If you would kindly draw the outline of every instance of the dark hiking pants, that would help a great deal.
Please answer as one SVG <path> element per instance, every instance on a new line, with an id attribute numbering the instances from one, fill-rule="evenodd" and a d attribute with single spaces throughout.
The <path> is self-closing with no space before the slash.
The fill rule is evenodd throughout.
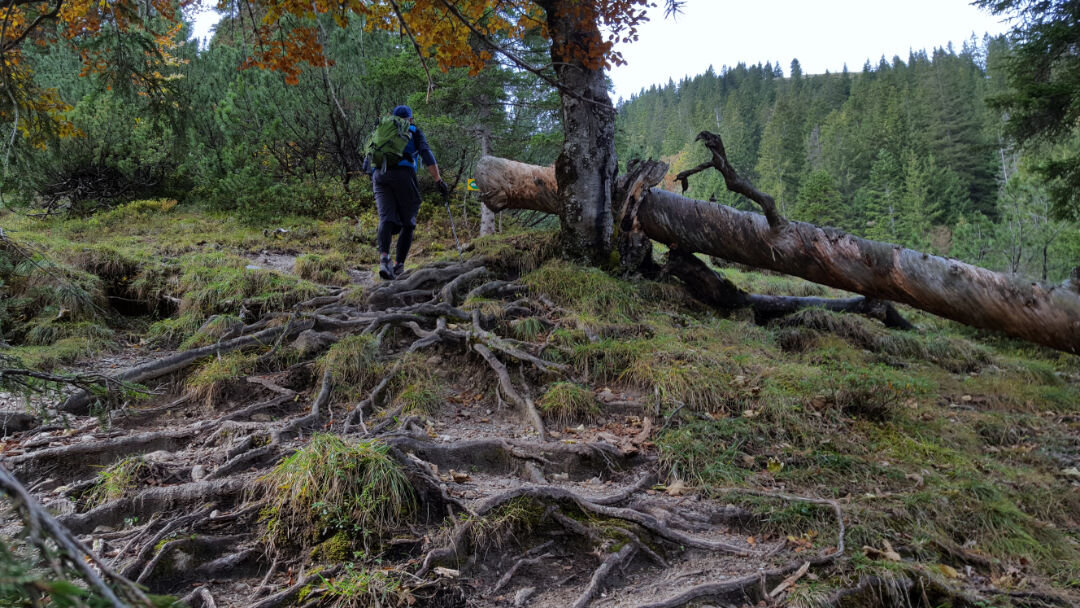
<path id="1" fill-rule="evenodd" d="M 393 235 L 399 234 L 396 251 L 396 261 L 403 264 L 410 249 L 421 199 L 415 171 L 409 167 L 396 167 L 386 171 L 376 170 L 373 175 L 373 187 L 379 218 L 377 242 L 380 255 L 389 253 Z"/>

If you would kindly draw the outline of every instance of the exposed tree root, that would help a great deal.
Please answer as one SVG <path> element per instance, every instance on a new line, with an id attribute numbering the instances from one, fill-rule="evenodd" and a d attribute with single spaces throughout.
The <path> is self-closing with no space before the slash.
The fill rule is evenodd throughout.
<path id="1" fill-rule="evenodd" d="M 124 371 L 115 376 L 115 380 L 131 383 L 140 383 L 167 375 L 187 367 L 203 357 L 220 354 L 254 346 L 268 344 L 288 331 L 292 335 L 314 326 L 314 321 L 304 321 L 284 327 L 274 327 L 262 330 L 254 334 L 179 353 L 165 358 L 152 361 Z M 58 409 L 69 413 L 86 414 L 93 399 L 89 392 L 80 391 L 67 399 Z"/>
<path id="2" fill-rule="evenodd" d="M 472 349 L 482 356 L 496 374 L 499 381 L 499 387 L 503 395 L 521 411 L 538 433 L 541 440 L 546 440 L 546 434 L 543 421 L 536 409 L 517 392 L 506 368 L 484 344 L 474 344 Z"/>
<path id="3" fill-rule="evenodd" d="M 527 552 L 525 556 L 517 560 L 509 570 L 501 576 L 492 590 L 493 593 L 497 593 L 511 581 L 513 577 L 521 568 L 529 566 L 536 566 L 552 556 L 550 553 L 545 553 L 536 557 L 529 557 L 529 555 L 534 555 L 544 550 L 548 547 L 552 545 L 554 541 L 547 541 L 541 545 Z"/>
<path id="4" fill-rule="evenodd" d="M 742 488 L 716 489 L 721 492 L 726 491 L 779 498 L 786 500 L 826 505 L 832 508 L 837 518 L 838 540 L 836 548 L 828 553 L 810 558 L 801 558 L 782 567 L 725 581 L 704 584 L 693 587 L 680 594 L 662 601 L 642 605 L 640 608 L 675 608 L 704 599 L 727 601 L 736 601 L 747 596 L 756 601 L 768 595 L 766 588 L 773 588 L 783 583 L 785 579 L 805 567 L 825 565 L 832 562 L 844 553 L 845 524 L 842 511 L 837 501 L 808 497 L 796 496 L 780 492 L 755 490 Z"/>
<path id="5" fill-rule="evenodd" d="M 276 443 L 272 443 L 267 445 L 250 450 L 237 455 L 224 463 L 209 474 L 206 478 L 208 480 L 222 479 L 239 471 L 246 467 L 252 466 L 272 460 L 278 453 L 280 446 Z"/>
<path id="6" fill-rule="evenodd" d="M 129 578 L 137 576 L 143 571 L 147 561 L 152 557 L 152 553 L 159 542 L 171 534 L 195 525 L 208 518 L 213 509 L 214 505 L 212 504 L 194 513 L 174 519 L 161 528 L 158 532 L 145 543 L 132 561 L 125 565 L 121 572 L 125 576 Z M 117 559 L 123 556 L 127 547 L 118 554 Z"/>
<path id="7" fill-rule="evenodd" d="M 621 470 L 630 470 L 648 460 L 640 455 L 624 455 L 613 445 L 602 443 L 579 443 L 569 444 L 553 442 L 540 443 L 522 440 L 492 439 L 464 440 L 448 444 L 423 441 L 408 437 L 388 437 L 386 442 L 404 452 L 413 453 L 425 461 L 434 463 L 443 469 L 469 469 L 473 467 L 495 474 L 508 474 L 516 472 L 520 466 L 530 462 L 539 465 L 546 473 L 566 473 L 571 479 L 586 479 L 599 475 L 609 476 Z M 656 480 L 654 475 L 645 475 L 627 489 L 613 495 L 621 502 Z M 610 504 L 601 499 L 591 499 L 598 504 Z"/>
<path id="8" fill-rule="evenodd" d="M 749 546 L 726 528 L 751 525 L 758 517 L 745 510 L 692 496 L 689 503 L 655 491 L 655 457 L 650 455 L 653 419 L 611 441 L 550 442 L 529 390 L 544 379 L 572 377 L 572 367 L 544 359 L 544 351 L 558 346 L 517 341 L 499 333 L 514 316 L 536 317 L 546 329 L 565 324 L 556 306 L 539 293 L 517 301 L 526 287 L 490 277 L 489 266 L 475 261 L 420 269 L 398 281 L 381 284 L 368 297 L 366 309 L 354 307 L 340 293 L 303 302 L 288 315 L 269 316 L 243 329 L 253 334 L 128 370 L 118 376 L 173 372 L 203 356 L 261 344 L 285 351 L 285 340 L 305 328 L 334 332 L 336 339 L 359 332 L 374 336 L 384 373 L 340 421 L 330 406 L 335 387 L 330 369 L 313 376 L 314 348 L 285 370 L 275 371 L 281 357 L 263 357 L 259 370 L 267 375 L 246 377 L 248 398 L 224 407 L 218 418 L 181 428 L 124 435 L 48 448 L 54 436 L 21 444 L 22 453 L 4 459 L 24 475 L 41 478 L 57 470 L 76 479 L 39 479 L 40 491 L 47 492 L 68 481 L 66 497 L 76 497 L 95 483 L 78 476 L 128 455 L 166 449 L 168 474 L 139 482 L 143 488 L 86 512 L 61 518 L 72 531 L 100 539 L 125 578 L 136 578 L 158 592 L 185 592 L 192 607 L 235 604 L 227 579 L 244 579 L 251 607 L 268 608 L 294 603 L 304 587 L 341 573 L 339 567 L 304 576 L 314 553 L 274 555 L 273 562 L 255 545 L 251 531 L 263 505 L 250 502 L 249 484 L 281 458 L 300 449 L 312 431 L 362 432 L 358 438 L 387 444 L 420 506 L 385 544 L 380 558 L 422 603 L 434 587 L 436 604 L 471 584 L 491 595 L 537 585 L 557 559 L 575 580 L 563 602 L 584 608 L 607 589 L 642 585 L 705 554 L 720 564 L 746 562 L 768 569 L 686 588 L 671 587 L 675 595 L 645 605 L 668 608 L 703 601 L 772 601 L 802 568 L 829 563 L 844 552 L 844 522 L 837 502 L 738 488 L 730 490 L 830 506 L 837 515 L 839 546 L 827 554 L 782 565 L 784 543 Z M 386 405 L 386 394 L 402 368 L 401 355 L 439 346 L 439 357 L 471 356 L 485 391 L 494 383 L 497 397 L 511 403 L 523 422 L 514 424 L 515 435 L 525 429 L 531 439 L 484 438 L 433 442 L 433 414 L 402 417 L 405 405 Z M 179 419 L 192 415 L 193 406 L 175 401 L 125 418 L 128 428 L 151 424 L 160 413 Z M 498 581 L 463 578 L 438 566 L 498 572 Z M 485 301 L 483 311 L 456 308 L 463 298 L 500 298 L 497 308 Z M 532 518 L 526 532 L 506 532 L 500 517 Z M 145 488 L 151 483 L 175 483 L 179 462 L 196 482 Z M 105 532 L 98 527 L 120 527 L 154 515 L 146 525 Z M 582 327 L 596 341 L 609 334 L 603 329 Z M 317 593 L 304 599 L 304 606 L 328 601 Z M 601 484 L 616 484 L 614 491 L 592 494 Z M 513 553 L 500 545 L 506 538 L 518 545 Z M 471 379 L 461 387 L 471 395 L 477 383 Z M 487 415 L 505 425 L 506 412 Z M 626 414 L 641 414 L 635 401 Z M 801 298 L 796 306 L 820 304 Z M 276 589 L 288 574 L 289 587 Z M 546 590 L 535 596 L 549 603 Z M 300 340 L 288 352 L 300 352 Z"/>
<path id="9" fill-rule="evenodd" d="M 99 526 L 116 526 L 122 523 L 125 519 L 134 517 L 143 518 L 151 514 L 185 505 L 204 504 L 209 502 L 228 503 L 240 497 L 249 479 L 242 477 L 234 476 L 228 479 L 196 482 L 174 486 L 152 488 L 141 492 L 133 496 L 112 501 L 85 513 L 69 515 L 60 518 L 60 522 L 75 534 L 87 534 Z"/>
<path id="10" fill-rule="evenodd" d="M 846 299 L 765 295 L 748 293 L 714 271 L 695 255 L 673 248 L 669 251 L 666 269 L 684 282 L 690 292 L 697 298 L 709 305 L 725 310 L 752 309 L 757 324 L 765 324 L 771 320 L 785 316 L 806 308 L 824 308 L 831 311 L 860 314 L 880 321 L 887 327 L 902 329 L 914 329 L 913 325 L 902 316 L 891 303 L 860 296 Z"/>
<path id="11" fill-rule="evenodd" d="M 83 441 L 64 446 L 49 448 L 6 458 L 4 463 L 22 477 L 36 476 L 53 467 L 63 466 L 66 474 L 82 472 L 94 467 L 107 465 L 129 454 L 147 452 L 157 450 L 174 450 L 184 445 L 191 439 L 206 431 L 213 426 L 213 422 L 200 422 L 188 427 L 174 430 L 150 432 L 112 438 L 99 441 Z"/>
<path id="12" fill-rule="evenodd" d="M 608 576 L 617 568 L 629 563 L 637 551 L 637 546 L 631 543 L 627 543 L 621 548 L 607 557 L 594 573 L 587 587 L 573 604 L 573 608 L 585 608 L 596 594 L 600 592 Z"/>
<path id="13" fill-rule="evenodd" d="M 254 603 L 248 605 L 247 608 L 275 608 L 291 602 L 305 587 L 315 582 L 324 578 L 331 578 L 340 570 L 340 566 L 334 566 L 325 570 L 301 578 L 295 584 L 284 590 L 269 596 Z"/>
<path id="14" fill-rule="evenodd" d="M 158 565 L 174 551 L 182 550 L 191 553 L 217 552 L 221 549 L 232 546 L 245 537 L 241 536 L 225 536 L 217 537 L 211 536 L 194 535 L 167 542 L 160 547 L 155 555 L 144 567 L 136 580 L 137 583 L 145 583 L 154 572 Z"/>

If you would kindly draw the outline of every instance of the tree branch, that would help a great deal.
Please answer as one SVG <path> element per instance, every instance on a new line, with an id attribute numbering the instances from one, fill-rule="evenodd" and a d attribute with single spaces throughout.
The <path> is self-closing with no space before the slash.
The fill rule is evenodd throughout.
<path id="1" fill-rule="evenodd" d="M 425 58 L 424 58 L 422 50 L 407 23 L 397 3 L 393 0 L 388 0 L 395 13 L 403 29 L 408 36 L 412 43 L 427 77 L 427 92 L 426 101 L 430 103 L 431 94 L 434 88 L 433 80 Z"/>
<path id="2" fill-rule="evenodd" d="M 675 177 L 682 185 L 682 190 L 684 194 L 688 188 L 688 180 L 690 176 L 710 168 L 716 168 L 723 176 L 728 190 L 744 196 L 757 203 L 762 209 L 770 226 L 775 229 L 782 227 L 787 224 L 787 220 L 781 216 L 777 210 L 774 199 L 769 195 L 758 190 L 746 179 L 738 174 L 728 161 L 723 143 L 720 136 L 703 130 L 694 141 L 702 141 L 712 154 L 712 160 L 689 170 L 680 173 Z"/>

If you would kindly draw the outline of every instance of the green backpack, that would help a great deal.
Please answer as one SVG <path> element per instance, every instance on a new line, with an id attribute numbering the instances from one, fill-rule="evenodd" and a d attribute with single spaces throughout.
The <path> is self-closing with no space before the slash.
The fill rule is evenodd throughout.
<path id="1" fill-rule="evenodd" d="M 404 150 L 412 138 L 409 120 L 396 116 L 387 116 L 382 119 L 370 137 L 366 146 L 366 152 L 365 165 L 373 169 L 377 168 L 385 171 L 387 167 L 397 165 L 404 158 Z"/>

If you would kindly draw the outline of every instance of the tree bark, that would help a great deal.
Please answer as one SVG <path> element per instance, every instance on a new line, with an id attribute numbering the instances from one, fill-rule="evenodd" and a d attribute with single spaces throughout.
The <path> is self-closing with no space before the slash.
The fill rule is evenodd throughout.
<path id="1" fill-rule="evenodd" d="M 597 8 L 591 3 L 574 0 L 536 0 L 546 12 L 548 29 L 552 39 L 551 56 L 560 89 L 564 142 L 555 164 L 562 234 L 568 257 L 595 262 L 605 261 L 612 248 L 613 222 L 611 208 L 612 187 L 618 169 L 614 142 L 615 112 L 607 90 L 601 50 L 604 42 L 598 27 Z"/>
<path id="2" fill-rule="evenodd" d="M 637 209 L 637 219 L 646 236 L 687 253 L 697 252 L 760 268 L 773 270 L 870 297 L 898 302 L 975 327 L 997 330 L 1022 339 L 1069 353 L 1080 354 L 1080 294 L 1062 286 L 1051 286 L 886 243 L 867 240 L 830 228 L 790 220 L 771 227 L 765 216 L 707 202 L 694 200 L 654 187 L 644 195 Z M 485 203 L 497 211 L 512 208 L 559 213 L 554 170 L 486 156 L 478 165 L 477 178 Z"/>
<path id="3" fill-rule="evenodd" d="M 481 205 L 480 236 L 490 235 L 495 233 L 495 212 L 486 205 Z M 485 123 L 484 130 L 481 134 L 481 155 L 486 157 L 489 153 L 489 134 Z M 485 107 L 480 115 L 485 118 L 490 114 L 490 110 Z"/>

